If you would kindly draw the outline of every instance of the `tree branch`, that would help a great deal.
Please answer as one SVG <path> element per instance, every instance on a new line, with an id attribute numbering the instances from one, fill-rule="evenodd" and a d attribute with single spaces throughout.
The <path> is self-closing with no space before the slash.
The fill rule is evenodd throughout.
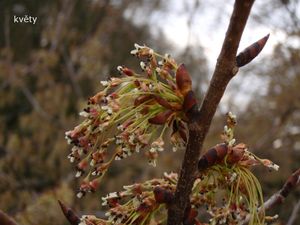
<path id="1" fill-rule="evenodd" d="M 276 205 L 283 202 L 293 189 L 295 189 L 300 183 L 300 168 L 292 174 L 287 180 L 280 191 L 275 194 L 264 203 L 264 209 L 267 210 L 274 207 Z"/>
<path id="2" fill-rule="evenodd" d="M 300 200 L 298 200 L 298 201 L 294 207 L 292 211 L 291 215 L 286 225 L 293 225 L 297 218 L 298 215 L 299 217 L 300 204 Z"/>
<path id="3" fill-rule="evenodd" d="M 0 210 L 0 224 L 3 225 L 17 225 L 17 223 L 5 213 L 4 212 Z"/>
<path id="4" fill-rule="evenodd" d="M 180 175 L 175 194 L 174 202 L 171 204 L 168 213 L 168 225 L 178 225 L 182 224 L 185 209 L 188 203 L 189 197 L 195 178 L 195 173 L 197 170 L 197 163 L 200 155 L 204 140 L 207 134 L 213 117 L 216 111 L 218 105 L 223 95 L 227 85 L 237 72 L 236 59 L 237 49 L 252 6 L 255 0 L 236 0 L 233 11 L 220 54 L 218 58 L 214 73 L 205 97 L 199 111 L 197 106 L 190 110 L 189 115 L 189 139 L 181 169 Z"/>

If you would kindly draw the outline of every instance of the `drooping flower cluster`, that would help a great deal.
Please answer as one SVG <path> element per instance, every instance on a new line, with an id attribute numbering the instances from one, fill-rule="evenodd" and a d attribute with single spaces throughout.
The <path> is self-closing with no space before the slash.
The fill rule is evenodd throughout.
<path id="1" fill-rule="evenodd" d="M 214 225 L 225 224 L 236 225 L 241 224 L 246 218 L 250 216 L 249 225 L 263 225 L 266 217 L 263 210 L 258 210 L 263 204 L 263 199 L 261 187 L 259 181 L 250 170 L 253 166 L 259 165 L 263 165 L 269 168 L 278 169 L 276 165 L 269 160 L 261 159 L 256 156 L 248 150 L 245 144 L 235 144 L 234 137 L 234 130 L 236 123 L 236 117 L 232 113 L 228 113 L 227 118 L 227 124 L 224 128 L 222 138 L 225 143 L 219 145 L 207 151 L 201 158 L 199 162 L 203 166 L 205 156 L 207 161 L 206 167 L 199 168 L 199 173 L 194 183 L 190 197 L 189 204 L 184 214 L 184 225 Z M 166 224 L 166 217 L 168 206 L 172 203 L 179 176 L 175 173 L 165 174 L 163 179 L 154 179 L 128 186 L 124 186 L 124 190 L 120 192 L 116 192 L 109 194 L 102 199 L 104 205 L 110 207 L 106 214 L 107 219 L 99 219 L 92 217 L 82 217 L 83 224 L 100 225 L 127 225 L 132 224 L 136 225 L 147 224 L 159 225 Z M 203 210 L 209 213 L 209 218 L 199 218 L 198 213 Z"/>
<path id="2" fill-rule="evenodd" d="M 124 66 L 120 66 L 117 68 L 121 75 L 120 77 L 112 77 L 107 81 L 101 81 L 104 89 L 89 99 L 87 107 L 79 114 L 86 119 L 71 131 L 66 132 L 66 138 L 73 147 L 68 157 L 71 162 L 75 162 L 77 170 L 76 177 L 80 177 L 82 174 L 87 173 L 80 187 L 79 198 L 87 192 L 92 192 L 96 190 L 99 184 L 101 178 L 106 172 L 113 160 L 120 160 L 142 150 L 144 151 L 151 165 L 155 166 L 159 151 L 164 151 L 164 137 L 167 133 L 167 129 L 171 130 L 171 135 L 170 139 L 173 146 L 174 151 L 185 146 L 187 141 L 187 135 L 186 123 L 188 119 L 186 113 L 197 104 L 191 88 L 192 83 L 190 77 L 183 64 L 179 65 L 168 55 L 162 56 L 146 46 L 142 46 L 135 44 L 136 49 L 130 52 L 141 60 L 140 64 L 142 71 L 142 75 Z"/>

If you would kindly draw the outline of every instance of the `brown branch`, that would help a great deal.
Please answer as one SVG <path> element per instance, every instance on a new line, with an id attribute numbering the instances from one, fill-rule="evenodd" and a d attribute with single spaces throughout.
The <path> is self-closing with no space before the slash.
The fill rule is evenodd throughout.
<path id="1" fill-rule="evenodd" d="M 17 223 L 10 217 L 5 213 L 4 212 L 0 210 L 0 224 L 3 225 L 17 225 Z"/>
<path id="2" fill-rule="evenodd" d="M 299 215 L 300 205 L 300 200 L 298 200 L 298 201 L 293 208 L 291 215 L 286 225 L 293 225 Z"/>
<path id="3" fill-rule="evenodd" d="M 199 111 L 197 105 L 190 110 L 189 115 L 190 120 L 188 125 L 189 129 L 189 139 L 181 169 L 180 175 L 175 194 L 175 198 L 168 211 L 168 225 L 178 225 L 182 224 L 185 209 L 188 203 L 189 197 L 195 178 L 195 173 L 197 170 L 197 163 L 200 155 L 204 140 L 207 134 L 213 117 L 216 111 L 218 105 L 223 95 L 227 85 L 237 72 L 236 59 L 237 51 L 242 34 L 252 6 L 255 0 L 236 0 L 230 22 L 220 54 L 218 58 L 214 73 L 205 97 Z"/>
<path id="4" fill-rule="evenodd" d="M 276 205 L 283 202 L 293 189 L 294 190 L 300 183 L 300 168 L 292 174 L 287 180 L 280 191 L 275 194 L 264 203 L 264 209 L 267 210 L 274 207 Z"/>
<path id="5" fill-rule="evenodd" d="M 272 208 L 276 205 L 283 203 L 283 202 L 292 191 L 299 185 L 300 185 L 300 168 L 292 174 L 286 181 L 282 188 L 278 192 L 273 195 L 265 202 L 264 203 L 263 207 L 261 207 L 260 206 L 259 211 L 265 210 L 268 210 Z M 250 219 L 250 215 L 248 215 L 242 224 L 244 225 L 248 224 L 248 223 Z"/>

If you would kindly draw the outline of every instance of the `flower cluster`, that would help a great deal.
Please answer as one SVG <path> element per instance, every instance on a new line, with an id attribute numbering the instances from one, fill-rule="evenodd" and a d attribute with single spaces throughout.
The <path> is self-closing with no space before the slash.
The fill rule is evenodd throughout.
<path id="1" fill-rule="evenodd" d="M 113 160 L 120 160 L 143 150 L 151 165 L 155 167 L 159 152 L 164 150 L 164 139 L 165 135 L 170 133 L 170 140 L 173 145 L 173 152 L 186 145 L 188 135 L 186 125 L 188 119 L 187 112 L 197 104 L 191 88 L 192 83 L 189 75 L 184 65 L 177 65 L 174 59 L 167 55 L 163 56 L 153 51 L 153 49 L 135 44 L 135 48 L 131 53 L 141 60 L 140 65 L 143 72 L 140 74 L 124 66 L 117 66 L 121 77 L 112 77 L 106 81 L 101 81 L 103 89 L 88 100 L 87 107 L 79 114 L 85 118 L 83 122 L 70 131 L 66 132 L 66 138 L 69 144 L 74 145 L 68 157 L 72 163 L 76 163 L 77 172 L 75 177 L 79 177 L 86 173 L 86 175 L 80 187 L 79 198 L 87 192 L 92 192 L 96 190 L 102 177 L 108 169 Z M 169 129 L 172 132 L 165 132 Z"/>
<path id="2" fill-rule="evenodd" d="M 250 170 L 254 166 L 261 165 L 278 170 L 278 166 L 273 163 L 269 160 L 259 158 L 248 150 L 245 144 L 235 144 L 234 137 L 234 130 L 236 123 L 236 116 L 231 113 L 227 113 L 227 124 L 224 129 L 222 137 L 225 143 L 219 145 L 207 151 L 198 162 L 205 163 L 206 167 L 199 170 L 198 175 L 194 183 L 190 197 L 189 204 L 184 214 L 184 225 L 208 225 L 226 224 L 237 225 L 242 223 L 246 218 L 250 216 L 249 225 L 261 225 L 270 218 L 265 215 L 263 210 L 258 210 L 263 204 L 263 199 L 262 190 L 259 181 Z M 111 193 L 102 198 L 102 205 L 110 207 L 106 214 L 107 219 L 99 219 L 92 216 L 86 216 L 82 217 L 82 224 L 87 225 L 107 225 L 152 224 L 159 225 L 166 224 L 166 215 L 169 204 L 173 201 L 178 180 L 178 175 L 175 173 L 165 174 L 163 179 L 154 179 L 124 187 L 123 191 Z M 153 143 L 150 151 L 160 151 L 162 147 L 162 140 L 160 139 Z M 201 218 L 201 223 L 198 217 L 198 212 L 203 210 L 207 211 L 210 218 Z"/>
<path id="3" fill-rule="evenodd" d="M 257 210 L 263 203 L 261 187 L 257 179 L 246 166 L 237 164 L 233 166 L 222 164 L 216 164 L 199 175 L 195 181 L 190 198 L 190 204 L 185 211 L 184 224 L 189 225 L 205 225 L 228 224 L 237 225 L 249 215 L 251 216 L 250 224 L 264 224 L 264 213 L 259 214 Z M 154 179 L 141 183 L 137 183 L 128 186 L 124 186 L 124 190 L 117 192 L 113 192 L 102 198 L 102 205 L 110 207 L 106 214 L 107 219 L 99 219 L 92 216 L 86 216 L 82 217 L 82 224 L 87 225 L 128 225 L 133 224 L 137 225 L 148 224 L 159 225 L 166 224 L 166 217 L 168 206 L 173 202 L 178 176 L 176 173 L 164 174 L 164 179 Z M 201 210 L 205 210 L 209 213 L 210 217 L 199 221 L 198 214 Z"/>

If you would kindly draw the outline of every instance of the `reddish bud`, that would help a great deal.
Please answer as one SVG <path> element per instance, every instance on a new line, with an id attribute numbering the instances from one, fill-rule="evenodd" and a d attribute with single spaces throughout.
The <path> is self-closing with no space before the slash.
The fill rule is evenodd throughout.
<path id="1" fill-rule="evenodd" d="M 130 69 L 126 67 L 123 67 L 122 70 L 123 73 L 128 76 L 133 76 L 134 74 L 134 72 Z"/>
<path id="2" fill-rule="evenodd" d="M 153 117 L 148 120 L 149 123 L 154 124 L 160 125 L 165 124 L 170 116 L 172 115 L 173 111 L 169 110 L 168 110 L 161 112 L 157 114 L 157 115 Z"/>
<path id="3" fill-rule="evenodd" d="M 187 211 L 184 219 L 184 223 L 182 224 L 187 225 L 194 225 L 195 223 L 195 219 L 198 214 L 198 212 L 193 208 L 189 208 L 188 213 Z"/>
<path id="4" fill-rule="evenodd" d="M 238 55 L 236 58 L 236 63 L 238 67 L 241 67 L 249 63 L 250 62 L 261 52 L 265 45 L 269 37 L 269 34 L 264 37 L 251 45 L 245 49 L 240 53 Z"/>
<path id="5" fill-rule="evenodd" d="M 89 182 L 89 185 L 92 192 L 95 192 L 99 186 L 100 183 L 99 178 L 97 178 Z"/>
<path id="6" fill-rule="evenodd" d="M 186 95 L 190 90 L 191 92 L 192 86 L 192 81 L 190 76 L 184 64 L 181 64 L 178 68 L 176 72 L 176 83 L 178 88 L 183 96 L 187 96 Z"/>
<path id="7" fill-rule="evenodd" d="M 194 93 L 191 89 L 186 95 L 184 99 L 183 106 L 184 112 L 188 112 L 191 108 L 197 104 L 197 101 Z"/>
<path id="8" fill-rule="evenodd" d="M 245 152 L 246 146 L 243 144 L 239 144 L 235 146 L 229 151 L 229 153 L 227 159 L 227 161 L 228 163 L 233 164 L 239 162 L 243 157 Z"/>
<path id="9" fill-rule="evenodd" d="M 80 223 L 80 219 L 78 215 L 70 208 L 69 208 L 65 205 L 59 200 L 58 201 L 58 202 L 62 210 L 62 211 L 66 218 L 69 222 L 72 225 L 78 225 Z"/>
<path id="10" fill-rule="evenodd" d="M 155 190 L 153 190 L 156 202 L 160 204 L 163 203 L 170 204 L 173 200 L 174 198 L 174 194 L 169 190 L 164 189 L 158 186 L 153 189 Z"/>
<path id="11" fill-rule="evenodd" d="M 157 95 L 154 96 L 156 97 L 154 97 L 158 104 L 159 104 L 167 109 L 168 109 L 172 110 L 172 106 L 170 105 L 168 101 L 167 101 L 161 97 Z"/>
<path id="12" fill-rule="evenodd" d="M 134 106 L 137 106 L 153 98 L 153 96 L 151 95 L 142 95 L 144 96 L 140 96 L 136 98 L 134 102 Z"/>
<path id="13" fill-rule="evenodd" d="M 88 104 L 95 104 L 100 102 L 102 98 L 105 94 L 105 93 L 101 91 L 102 92 L 99 92 L 95 95 L 94 96 L 89 98 L 88 100 Z"/>
<path id="14" fill-rule="evenodd" d="M 77 168 L 80 170 L 85 170 L 88 166 L 88 161 L 85 159 L 82 160 L 82 161 L 78 163 Z"/>

